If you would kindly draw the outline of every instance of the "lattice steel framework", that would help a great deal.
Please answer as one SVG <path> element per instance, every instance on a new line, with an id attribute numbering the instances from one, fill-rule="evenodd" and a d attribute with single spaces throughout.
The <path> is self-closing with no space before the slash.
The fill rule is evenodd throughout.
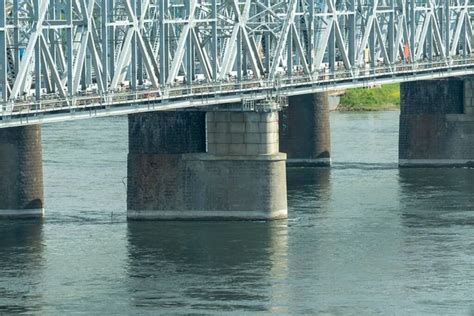
<path id="1" fill-rule="evenodd" d="M 276 84 L 313 83 L 362 78 L 369 75 L 402 73 L 407 70 L 444 68 L 460 63 L 473 68 L 473 24 L 474 4 L 470 0 L 208 0 L 6 0 L 0 2 L 0 86 L 3 114 L 17 111 L 42 109 L 49 107 L 73 107 L 94 103 L 115 104 L 132 95 L 136 98 L 172 98 L 180 94 L 199 93 L 199 86 L 215 92 L 263 88 Z"/>

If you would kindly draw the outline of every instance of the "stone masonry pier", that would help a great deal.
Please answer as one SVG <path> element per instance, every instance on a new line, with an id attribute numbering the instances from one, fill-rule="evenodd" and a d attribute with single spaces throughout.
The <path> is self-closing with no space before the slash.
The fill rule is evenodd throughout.
<path id="1" fill-rule="evenodd" d="M 289 97 L 288 102 L 288 107 L 284 108 L 280 113 L 280 147 L 281 151 L 287 153 L 288 157 L 287 164 L 293 166 L 330 166 L 330 160 L 331 145 L 330 134 L 329 107 L 328 92 L 318 93 Z"/>
<path id="2" fill-rule="evenodd" d="M 220 107 L 209 109 L 205 112 L 193 111 L 159 112 L 133 115 L 129 116 L 128 196 L 128 218 L 135 220 L 197 219 L 278 219 L 287 217 L 285 154 L 279 153 L 278 144 L 278 114 L 277 110 L 257 111 L 243 111 L 241 105 L 234 108 Z"/>
<path id="3" fill-rule="evenodd" d="M 474 165 L 474 78 L 451 78 L 447 79 L 420 81 L 401 84 L 401 106 L 399 144 L 399 166 L 459 166 Z"/>
<path id="4" fill-rule="evenodd" d="M 24 217 L 28 218 L 33 217 L 42 217 L 44 212 L 43 180 L 42 161 L 41 130 L 39 125 L 18 127 L 0 129 L 0 217 L 8 217 L 15 218 Z"/>

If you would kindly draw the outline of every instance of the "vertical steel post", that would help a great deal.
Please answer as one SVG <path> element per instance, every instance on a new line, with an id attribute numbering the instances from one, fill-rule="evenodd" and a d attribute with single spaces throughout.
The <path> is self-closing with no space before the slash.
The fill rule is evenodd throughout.
<path id="1" fill-rule="evenodd" d="M 108 72 L 110 59 L 109 58 L 109 54 L 113 54 L 113 51 L 109 51 L 109 42 L 108 21 L 108 17 L 109 11 L 108 13 L 109 7 L 108 9 L 109 1 L 107 0 L 102 1 L 101 20 L 101 24 L 102 46 L 102 79 L 104 86 L 104 92 L 108 90 Z M 96 74 L 97 77 L 100 74 Z M 67 0 L 70 1 L 72 0 Z"/>
<path id="2" fill-rule="evenodd" d="M 463 58 L 466 58 L 467 54 L 467 38 L 466 31 L 467 31 L 466 27 L 470 27 L 469 23 L 468 25 L 467 22 L 467 18 L 468 12 L 464 12 L 464 9 L 462 9 L 461 14 L 464 13 L 463 20 L 461 35 L 462 42 L 462 46 L 463 52 L 462 54 Z"/>
<path id="3" fill-rule="evenodd" d="M 356 45 L 356 0 L 350 0 L 350 7 L 349 24 L 348 28 L 349 54 L 349 60 L 351 64 L 352 67 L 355 67 L 356 61 L 356 56 L 357 52 Z"/>
<path id="4" fill-rule="evenodd" d="M 166 30 L 165 26 L 166 20 L 165 10 L 166 4 L 166 0 L 159 0 L 159 16 L 160 20 L 159 27 L 159 37 L 160 43 L 159 50 L 160 72 L 160 84 L 165 86 L 167 77 L 167 68 L 166 59 L 165 55 L 167 54 L 167 48 L 166 44 L 168 39 L 167 38 Z"/>
<path id="5" fill-rule="evenodd" d="M 164 36 L 163 40 L 165 44 L 164 49 L 165 54 L 164 52 L 165 66 L 166 64 L 165 71 L 165 78 L 167 78 L 169 74 L 169 69 L 168 67 L 170 63 L 170 54 L 169 49 L 170 45 L 169 41 L 170 41 L 169 35 L 170 37 L 170 28 L 169 23 L 165 23 L 164 26 Z M 169 12 L 170 6 L 169 1 L 171 0 L 164 0 L 164 9 L 165 19 L 169 19 Z"/>
<path id="6" fill-rule="evenodd" d="M 236 63 L 237 79 L 240 84 L 242 81 L 242 36 L 240 27 L 239 26 L 237 37 L 237 44 Z"/>
<path id="7" fill-rule="evenodd" d="M 445 23 L 444 27 L 445 35 L 445 42 L 446 56 L 447 60 L 450 60 L 450 54 L 451 56 L 450 49 L 450 21 L 450 6 L 449 1 L 451 0 L 444 0 L 444 13 Z"/>
<path id="8" fill-rule="evenodd" d="M 428 29 L 427 39 L 428 45 L 427 56 L 429 61 L 431 62 L 433 59 L 433 26 L 432 28 L 433 22 L 433 14 L 435 13 L 430 11 L 430 19 Z"/>
<path id="9" fill-rule="evenodd" d="M 294 40 L 300 38 L 298 39 L 303 39 L 302 32 L 302 25 L 301 16 L 298 14 L 298 9 L 300 9 L 299 11 L 303 11 L 303 8 L 301 7 L 301 3 L 302 2 L 298 1 L 295 17 L 292 23 L 294 27 L 290 27 L 290 34 L 292 34 L 292 42 L 291 40 L 292 48 L 292 64 L 295 65 L 300 65 L 301 63 L 299 54 L 296 52 L 296 48 L 294 42 Z M 301 44 L 304 45 L 303 41 Z M 295 34 L 296 34 L 296 38 L 295 38 Z M 294 49 L 294 53 L 293 55 L 293 51 Z M 293 66 L 292 69 L 293 71 Z"/>
<path id="10" fill-rule="evenodd" d="M 190 24 L 190 28 L 186 39 L 185 60 L 186 74 L 188 86 L 192 84 L 194 80 L 193 75 L 193 67 L 194 69 L 193 61 L 193 57 L 192 32 L 194 32 L 194 28 Z M 191 5 L 195 5 L 194 1 L 190 0 L 186 1 L 185 2 L 185 17 L 186 15 L 188 21 L 192 21 L 193 17 L 191 16 L 191 12 L 192 10 Z M 190 3 L 193 2 L 192 4 Z"/>
<path id="11" fill-rule="evenodd" d="M 416 30 L 416 0 L 409 0 L 410 2 L 410 59 L 412 63 L 415 63 L 415 48 L 416 42 L 415 44 Z"/>
<path id="12" fill-rule="evenodd" d="M 65 18 L 68 25 L 66 31 L 66 47 L 67 61 L 66 59 L 67 67 L 67 88 L 69 97 L 72 97 L 74 93 L 73 88 L 73 59 L 74 61 L 73 52 L 73 28 L 72 5 L 72 0 L 66 0 L 65 11 Z"/>
<path id="13" fill-rule="evenodd" d="M 376 37 L 376 33 L 375 35 L 376 30 L 375 29 L 376 27 L 374 22 L 371 26 L 369 37 L 369 45 L 370 61 L 371 73 L 375 73 L 376 61 L 376 56 L 375 49 L 376 43 L 375 44 Z M 375 8 L 372 9 L 375 11 Z M 371 3 L 374 4 L 374 2 Z M 376 18 L 375 16 L 374 19 Z"/>
<path id="14" fill-rule="evenodd" d="M 8 90 L 7 86 L 8 86 L 7 80 L 8 76 L 7 49 L 7 45 L 6 38 L 7 34 L 6 21 L 6 10 L 5 1 L 3 0 L 0 3 L 0 69 L 0 83 L 2 95 L 2 101 L 5 102 L 8 100 Z"/>
<path id="15" fill-rule="evenodd" d="M 135 91 L 137 90 L 137 35 L 136 33 L 137 31 L 136 29 L 132 36 L 131 45 L 131 55 L 130 74 L 131 76 L 130 81 L 132 90 Z M 137 1 L 142 1 L 140 0 L 131 0 L 131 5 L 132 13 L 136 15 L 137 8 L 137 4 L 136 6 Z"/>
<path id="16" fill-rule="evenodd" d="M 35 45 L 35 98 L 37 102 L 39 102 L 41 97 L 41 42 L 39 38 L 38 39 Z M 36 25 L 39 21 L 39 17 L 40 11 L 39 13 L 40 8 L 39 1 L 41 0 L 34 0 L 34 18 Z M 41 34 L 38 35 L 41 36 Z"/>
<path id="17" fill-rule="evenodd" d="M 271 47 L 272 43 L 271 38 L 271 33 L 267 30 L 266 29 L 264 34 L 265 48 L 264 54 L 265 62 L 265 71 L 269 74 L 271 66 Z M 270 14 L 266 13 L 265 16 L 265 20 L 268 25 L 271 21 L 271 17 Z M 271 4 L 271 0 L 266 0 L 266 8 L 270 8 Z"/>
<path id="18" fill-rule="evenodd" d="M 314 4 L 314 0 L 308 0 L 308 10 L 307 35 L 306 34 L 307 40 L 307 58 L 308 66 L 311 72 L 315 71 L 314 70 L 313 59 L 314 61 L 313 53 L 314 55 L 314 11 L 315 9 Z"/>
<path id="19" fill-rule="evenodd" d="M 287 36 L 287 74 L 291 79 L 293 72 L 293 32 L 292 27 L 290 27 Z"/>
<path id="20" fill-rule="evenodd" d="M 212 69 L 212 77 L 215 82 L 217 80 L 218 62 L 218 44 L 217 23 L 217 0 L 212 0 L 211 14 L 212 24 L 212 31 L 211 29 L 212 35 L 211 47 Z"/>
<path id="21" fill-rule="evenodd" d="M 108 30 L 107 40 L 106 44 L 108 52 L 108 73 L 103 74 L 104 78 L 104 86 L 108 87 L 109 78 L 113 78 L 114 74 L 115 66 L 115 26 L 111 25 L 114 20 L 113 16 L 114 8 L 114 0 L 103 0 L 108 2 L 107 7 L 103 16 L 106 22 L 106 31 Z"/>
<path id="22" fill-rule="evenodd" d="M 328 58 L 329 68 L 331 72 L 335 72 L 336 67 L 335 58 L 336 60 L 335 51 L 335 29 L 334 22 L 335 21 L 331 20 L 332 25 L 328 41 Z M 336 17 L 334 13 L 333 14 L 333 19 L 337 18 Z"/>
<path id="23" fill-rule="evenodd" d="M 388 51 L 390 65 L 395 63 L 395 57 L 396 53 L 397 45 L 395 42 L 395 0 L 389 0 L 390 2 L 390 9 L 388 25 Z"/>
<path id="24" fill-rule="evenodd" d="M 57 60 L 56 55 L 56 49 L 55 30 L 56 29 L 52 28 L 50 29 L 45 31 L 44 34 L 44 38 L 45 40 L 49 40 L 49 47 L 47 47 L 50 51 L 54 63 L 55 65 Z M 49 0 L 49 18 L 54 21 L 58 20 L 57 19 L 56 14 L 57 7 L 59 3 L 55 0 Z M 53 80 L 50 87 L 52 90 L 47 92 L 53 92 L 60 88 L 58 85 L 58 88 Z"/>
<path id="25" fill-rule="evenodd" d="M 12 10 L 14 28 L 13 31 L 13 41 L 15 56 L 15 64 L 14 68 L 15 74 L 17 74 L 19 69 L 20 59 L 19 38 L 19 21 L 18 17 L 19 7 L 19 0 L 13 0 L 13 12 Z"/>
<path id="26" fill-rule="evenodd" d="M 142 55 L 141 51 L 135 48 L 135 52 L 137 53 L 137 63 L 138 85 L 143 85 L 144 81 L 144 68 Z M 143 35 L 142 28 L 142 0 L 136 0 L 136 8 L 135 12 L 138 24 L 138 28 L 137 32 L 141 35 Z M 135 39 L 137 38 L 137 34 L 135 34 Z"/>

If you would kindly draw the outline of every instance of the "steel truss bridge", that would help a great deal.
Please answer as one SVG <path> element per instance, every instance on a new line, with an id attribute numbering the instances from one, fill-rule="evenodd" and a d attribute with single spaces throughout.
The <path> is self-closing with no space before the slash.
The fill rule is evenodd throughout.
<path id="1" fill-rule="evenodd" d="M 1 106 L 0 127 L 177 108 L 193 107 L 242 101 L 245 105 L 261 99 L 375 84 L 472 74 L 474 70 L 473 0 L 1 0 L 0 5 L 0 78 Z"/>

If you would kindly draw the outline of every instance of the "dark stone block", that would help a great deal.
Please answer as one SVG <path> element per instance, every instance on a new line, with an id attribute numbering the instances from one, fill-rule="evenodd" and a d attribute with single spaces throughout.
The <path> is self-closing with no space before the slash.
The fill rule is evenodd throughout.
<path id="1" fill-rule="evenodd" d="M 41 130 L 39 125 L 29 126 L 0 129 L 0 210 L 42 209 L 44 204 L 42 160 Z"/>
<path id="2" fill-rule="evenodd" d="M 401 165 L 467 165 L 474 160 L 474 117 L 463 114 L 464 103 L 464 81 L 458 78 L 422 81 L 403 83 L 401 87 L 401 107 L 399 141 L 399 157 Z"/>
<path id="3" fill-rule="evenodd" d="M 317 159 L 326 159 L 330 158 L 331 147 L 330 138 L 329 106 L 327 93 L 317 93 L 305 95 L 289 97 L 289 106 L 280 112 L 279 127 L 280 135 L 280 151 L 287 153 L 289 160 L 294 159 L 302 159 L 306 160 Z"/>
<path id="4" fill-rule="evenodd" d="M 450 78 L 448 79 L 418 81 L 402 83 L 400 88 L 401 106 L 401 114 L 459 114 L 463 113 L 463 97 L 464 83 L 462 79 L 458 78 Z"/>
<path id="5" fill-rule="evenodd" d="M 193 111 L 181 111 L 165 112 L 164 111 L 129 115 L 129 153 L 135 153 L 158 154 L 171 154 L 194 153 L 205 152 L 205 112 Z"/>

